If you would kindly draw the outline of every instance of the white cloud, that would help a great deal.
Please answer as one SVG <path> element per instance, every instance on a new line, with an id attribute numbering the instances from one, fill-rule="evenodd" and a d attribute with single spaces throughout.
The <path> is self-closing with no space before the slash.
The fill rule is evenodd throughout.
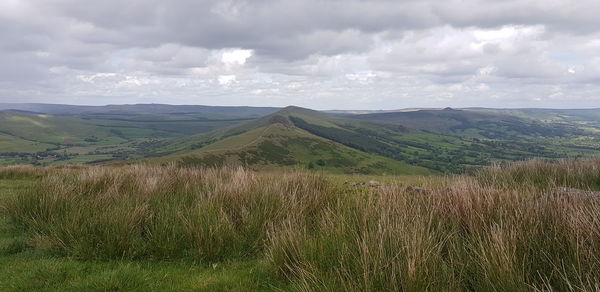
<path id="1" fill-rule="evenodd" d="M 222 62 L 227 66 L 240 66 L 245 64 L 247 59 L 251 57 L 253 53 L 253 51 L 251 50 L 237 49 L 229 51 L 223 52 L 221 59 Z"/>
<path id="2" fill-rule="evenodd" d="M 221 75 L 219 76 L 218 77 L 218 83 L 223 86 L 228 86 L 232 84 L 237 82 L 236 76 L 234 75 Z"/>
<path id="3" fill-rule="evenodd" d="M 358 72 L 350 73 L 345 75 L 346 78 L 353 81 L 357 81 L 365 83 L 368 82 L 377 77 L 377 74 L 371 71 L 356 71 Z"/>
<path id="4" fill-rule="evenodd" d="M 388 108 L 430 106 L 501 106 L 587 107 L 600 105 L 600 19 L 596 15 L 600 5 L 598 0 L 562 1 L 497 1 L 477 0 L 369 1 L 349 0 L 345 1 L 291 0 L 265 1 L 228 0 L 184 1 L 132 0 L 125 4 L 119 1 L 65 0 L 56 1 L 6 0 L 0 3 L 0 102 L 109 103 L 155 102 L 283 106 L 291 104 L 317 108 Z"/>

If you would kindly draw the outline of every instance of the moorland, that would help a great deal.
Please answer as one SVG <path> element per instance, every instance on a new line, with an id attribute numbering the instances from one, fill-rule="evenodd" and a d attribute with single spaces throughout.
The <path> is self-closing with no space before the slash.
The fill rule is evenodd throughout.
<path id="1" fill-rule="evenodd" d="M 600 148 L 600 109 L 562 110 L 538 109 L 492 109 L 478 108 L 456 109 L 427 109 L 404 111 L 367 111 L 355 112 L 335 111 L 323 112 L 293 106 L 282 108 L 183 106 L 153 104 L 141 105 L 79 106 L 36 104 L 0 104 L 0 165 L 29 164 L 42 166 L 81 163 L 98 163 L 166 165 L 172 163 L 186 167 L 227 166 L 241 166 L 254 170 L 300 169 L 341 174 L 434 174 L 467 173 L 487 165 L 536 158 L 557 159 L 595 156 Z"/>
<path id="2" fill-rule="evenodd" d="M 362 176 L 339 176 L 305 170 L 276 173 L 250 171 L 243 168 L 188 168 L 175 165 L 161 166 L 138 165 L 124 166 L 54 166 L 50 167 L 16 166 L 1 168 L 0 216 L 0 290 L 8 291 L 356 291 L 594 291 L 600 287 L 600 191 L 600 159 L 552 162 L 537 160 L 480 169 L 475 175 L 429 176 L 388 176 L 378 184 L 346 184 L 344 180 L 368 179 Z"/>
<path id="3" fill-rule="evenodd" d="M 278 108 L 147 105 L 79 106 L 38 104 L 0 104 L 0 291 L 542 291 L 600 291 L 600 131 L 600 110 L 450 108 L 385 111 L 318 111 L 293 106 Z"/>

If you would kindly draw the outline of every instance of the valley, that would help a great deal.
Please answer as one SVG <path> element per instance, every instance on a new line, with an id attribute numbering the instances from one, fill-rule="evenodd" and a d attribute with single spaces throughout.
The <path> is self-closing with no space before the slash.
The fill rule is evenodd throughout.
<path id="1" fill-rule="evenodd" d="M 600 110 L 486 109 L 482 108 L 454 109 L 432 109 L 358 113 L 337 112 L 321 112 L 298 107 L 274 108 L 151 105 L 129 105 L 96 107 L 29 104 L 0 104 L 0 165 L 24 164 L 47 165 L 98 163 L 129 164 L 135 163 L 164 164 L 172 163 L 189 167 L 218 167 L 226 165 L 237 165 L 257 170 L 298 169 L 344 174 L 398 174 L 467 173 L 485 165 L 536 158 L 557 159 L 595 156 L 600 149 Z"/>

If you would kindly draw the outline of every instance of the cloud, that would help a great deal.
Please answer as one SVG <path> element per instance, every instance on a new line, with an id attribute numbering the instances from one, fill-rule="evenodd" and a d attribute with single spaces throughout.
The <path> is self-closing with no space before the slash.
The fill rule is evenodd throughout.
<path id="1" fill-rule="evenodd" d="M 233 49 L 235 50 L 233 50 L 227 51 L 222 54 L 221 61 L 227 66 L 241 66 L 245 64 L 247 59 L 252 56 L 253 52 L 252 50 Z"/>
<path id="2" fill-rule="evenodd" d="M 597 0 L 533 0 L 529 1 L 455 0 L 442 1 L 428 0 L 309 0 L 303 1 L 281 0 L 247 1 L 243 0 L 167 1 L 158 0 L 104 1 L 80 0 L 4 0 L 0 5 L 0 102 L 30 101 L 92 104 L 134 102 L 271 105 L 282 106 L 294 104 L 318 108 L 388 108 L 426 106 L 493 106 L 510 107 L 527 106 L 584 107 L 600 105 L 600 20 L 597 16 L 600 6 Z"/>
<path id="3" fill-rule="evenodd" d="M 218 78 L 218 83 L 221 85 L 225 86 L 229 86 L 237 82 L 236 77 L 235 75 L 219 75 Z"/>

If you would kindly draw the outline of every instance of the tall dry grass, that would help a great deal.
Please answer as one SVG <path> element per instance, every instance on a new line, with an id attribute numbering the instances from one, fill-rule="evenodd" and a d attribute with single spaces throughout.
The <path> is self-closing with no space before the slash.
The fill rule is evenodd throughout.
<path id="1" fill-rule="evenodd" d="M 594 291 L 600 287 L 600 200 L 581 197 L 567 198 L 542 192 L 532 188 L 506 192 L 479 186 L 471 179 L 460 179 L 448 188 L 434 190 L 427 195 L 411 192 L 403 187 L 391 186 L 372 192 L 365 197 L 354 197 L 340 202 L 336 208 L 327 209 L 314 230 L 289 224 L 272 234 L 268 257 L 279 269 L 280 273 L 295 283 L 304 291 L 358 290 L 363 291 L 529 291 L 533 290 L 580 291 Z"/>
<path id="2" fill-rule="evenodd" d="M 92 167 L 80 169 L 55 169 L 40 182 L 37 187 L 11 197 L 5 204 L 5 208 L 16 222 L 33 232 L 40 247 L 80 258 L 130 258 L 149 257 L 159 259 L 190 258 L 201 261 L 218 261 L 236 257 L 251 256 L 263 250 L 267 237 L 267 232 L 273 225 L 289 216 L 290 208 L 298 212 L 294 216 L 305 216 L 306 221 L 331 199 L 329 187 L 322 178 L 309 174 L 284 174 L 275 179 L 261 177 L 242 169 L 212 169 L 198 170 L 173 167 L 163 167 L 129 166 L 120 168 L 102 167 Z"/>
<path id="3" fill-rule="evenodd" d="M 233 168 L 196 170 L 172 167 L 133 166 L 117 168 L 97 167 L 55 170 L 46 174 L 39 187 L 15 196 L 4 205 L 13 220 L 32 231 L 37 246 L 81 258 L 121 258 L 190 259 L 202 262 L 209 262 L 248 257 L 265 257 L 279 275 L 290 281 L 294 289 L 302 291 L 465 291 L 599 291 L 600 285 L 600 197 L 556 193 L 549 186 L 557 185 L 593 189 L 597 182 L 597 160 L 549 164 L 538 161 L 488 169 L 473 177 L 457 177 L 443 184 L 430 184 L 427 191 L 394 184 L 378 188 L 361 188 L 333 185 L 322 176 L 303 173 L 259 174 Z"/>
<path id="4" fill-rule="evenodd" d="M 589 190 L 600 190 L 600 158 L 588 158 L 586 159 L 572 160 L 566 159 L 555 161 L 548 161 L 537 159 L 524 162 L 513 163 L 506 165 L 496 165 L 482 169 L 477 173 L 477 177 L 480 183 L 497 187 L 508 188 L 519 188 L 523 186 L 534 186 L 547 189 L 558 186 L 578 188 Z"/>
<path id="5" fill-rule="evenodd" d="M 13 179 L 30 178 L 36 176 L 42 175 L 46 172 L 43 168 L 31 166 L 32 165 L 14 165 L 10 166 L 0 167 L 0 179 Z"/>

